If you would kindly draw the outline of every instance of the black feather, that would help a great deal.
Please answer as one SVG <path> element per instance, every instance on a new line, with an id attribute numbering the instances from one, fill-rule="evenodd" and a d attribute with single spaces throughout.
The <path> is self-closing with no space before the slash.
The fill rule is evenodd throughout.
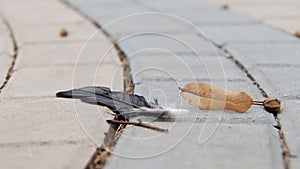
<path id="1" fill-rule="evenodd" d="M 106 87 L 94 86 L 88 86 L 90 87 L 85 87 L 77 89 L 70 90 L 68 91 L 58 92 L 56 95 L 57 97 L 70 98 L 80 99 L 82 101 L 90 104 L 94 104 L 108 107 L 109 109 L 118 114 L 125 111 L 129 111 L 133 109 L 133 108 L 146 107 L 150 108 L 151 106 L 146 100 L 143 96 L 136 95 L 132 94 L 128 94 L 123 92 L 116 91 L 112 91 L 108 88 Z"/>

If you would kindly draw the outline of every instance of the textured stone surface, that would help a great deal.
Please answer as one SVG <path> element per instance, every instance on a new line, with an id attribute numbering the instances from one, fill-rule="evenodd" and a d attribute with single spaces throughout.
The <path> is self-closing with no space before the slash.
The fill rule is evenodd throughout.
<path id="1" fill-rule="evenodd" d="M 14 55 L 12 54 L 14 54 L 14 50 L 13 41 L 10 35 L 10 33 L 6 24 L 3 20 L 5 18 L 0 18 L 0 54 Z"/>
<path id="2" fill-rule="evenodd" d="M 105 64 L 101 65 L 95 64 L 88 64 L 86 65 L 80 65 L 76 66 L 70 65 L 46 67 L 33 67 L 21 69 L 15 72 L 8 85 L 2 92 L 4 96 L 8 97 L 27 96 L 52 96 L 59 90 L 75 88 L 91 85 L 101 85 L 111 87 L 115 89 L 122 89 L 122 67 L 118 67 L 114 64 Z"/>
<path id="3" fill-rule="evenodd" d="M 13 42 L 8 29 L 7 26 L 3 20 L 3 18 L 0 18 L 0 84 L 2 85 L 4 82 L 8 71 L 11 64 L 13 60 L 14 50 Z"/>
<path id="4" fill-rule="evenodd" d="M 284 113 L 280 114 L 280 118 L 283 129 L 284 127 L 284 132 L 287 143 L 289 147 L 290 153 L 292 155 L 291 162 L 291 168 L 298 168 L 300 165 L 299 155 L 300 157 L 300 151 L 299 146 L 300 148 L 299 141 L 300 137 L 298 127 L 299 129 L 300 116 L 299 111 L 300 101 L 298 100 L 289 100 L 284 102 Z"/>
<path id="5" fill-rule="evenodd" d="M 237 68 L 234 64 L 227 59 L 223 57 L 214 57 L 180 56 L 166 52 L 162 52 L 159 54 L 151 55 L 147 55 L 148 51 L 141 51 L 128 56 L 132 68 L 132 72 L 133 76 L 141 74 L 143 78 L 153 79 L 157 79 L 166 78 L 180 80 L 188 79 L 217 80 L 224 80 L 243 79 L 244 75 L 242 71 Z M 173 69 L 175 68 L 181 68 L 179 69 Z"/>
<path id="6" fill-rule="evenodd" d="M 298 40 L 297 38 L 290 36 L 289 36 L 281 31 L 273 29 L 270 27 L 260 24 L 255 24 L 249 25 L 245 24 L 247 25 L 227 25 L 220 27 L 219 25 L 213 26 L 203 26 L 199 25 L 200 29 L 209 37 L 215 42 L 218 44 L 234 43 L 249 42 L 254 42 L 252 43 L 261 42 L 297 42 Z"/>
<path id="7" fill-rule="evenodd" d="M 85 22 L 81 22 L 77 23 L 70 23 L 62 24 L 62 23 L 46 25 L 34 26 L 30 26 L 22 27 L 18 29 L 15 30 L 15 32 L 19 47 L 20 46 L 26 44 L 38 43 L 53 42 L 63 42 L 78 41 L 82 41 L 84 42 L 88 40 L 90 36 L 91 36 L 98 31 L 97 30 L 91 23 Z M 68 35 L 66 37 L 62 37 L 60 36 L 60 32 L 62 28 L 64 28 L 68 31 Z"/>
<path id="8" fill-rule="evenodd" d="M 166 118 L 158 119 L 151 124 L 170 129 L 169 134 L 163 134 L 135 127 L 128 127 L 125 131 L 120 139 L 114 152 L 115 155 L 110 159 L 106 167 L 109 168 L 124 167 L 137 168 L 143 164 L 147 168 L 157 168 L 158 166 L 166 168 L 180 168 L 185 167 L 192 168 L 199 166 L 206 168 L 214 167 L 215 168 L 222 166 L 222 168 L 237 168 L 246 164 L 250 169 L 258 164 L 262 168 L 282 168 L 281 153 L 277 131 L 270 125 L 276 125 L 273 116 L 263 110 L 259 107 L 253 107 L 247 113 L 243 114 L 225 111 L 201 111 L 186 104 L 181 98 L 178 92 L 177 85 L 181 86 L 190 81 L 162 81 L 163 79 L 150 81 L 148 79 L 142 81 L 136 85 L 135 92 L 144 95 L 149 99 L 158 98 L 160 104 L 162 105 L 188 109 L 188 113 L 177 116 Z M 257 89 L 245 82 L 225 82 L 228 88 L 235 91 L 244 91 L 258 97 Z M 144 118 L 144 121 L 154 121 L 155 119 Z M 239 159 L 239 162 L 233 161 L 231 159 Z M 223 161 L 215 161 L 216 157 Z M 172 161 L 172 163 L 167 163 L 164 161 Z M 222 86 L 222 80 L 218 85 Z M 221 137 L 215 140 L 214 137 Z M 254 137 L 249 138 L 249 134 Z M 258 152 L 253 155 L 253 151 Z M 248 133 L 253 131 L 253 134 Z M 265 136 L 268 135 L 268 140 Z M 140 79 L 136 77 L 133 79 Z M 175 163 L 174 159 L 177 159 Z"/>
<path id="9" fill-rule="evenodd" d="M 9 112 L 9 114 L 1 113 L 1 125 L 0 132 L 1 136 L 0 141 L 0 145 L 15 145 L 19 147 L 32 143 L 42 144 L 44 142 L 49 142 L 49 144 L 64 142 L 66 143 L 74 142 L 77 144 L 90 145 L 90 149 L 93 149 L 94 143 L 101 144 L 104 137 L 105 130 L 108 126 L 104 121 L 104 117 L 98 115 L 104 113 L 97 106 L 84 104 L 79 101 L 74 102 L 71 100 L 58 99 L 53 97 L 45 98 L 18 98 L 6 100 L 1 99 L 1 111 L 5 112 Z M 103 134 L 98 134 L 101 130 Z"/>
<path id="10" fill-rule="evenodd" d="M 299 134 L 298 126 L 300 118 L 297 111 L 299 111 L 299 90 L 298 86 L 299 76 L 299 39 L 294 42 L 279 41 L 275 43 L 247 43 L 241 44 L 236 43 L 227 45 L 225 47 L 233 56 L 243 63 L 243 64 L 257 80 L 265 91 L 267 91 L 270 96 L 275 96 L 280 98 L 282 102 L 282 111 L 279 117 L 282 125 L 282 129 L 285 135 L 286 140 L 291 156 L 290 168 L 294 169 L 299 168 L 300 164 L 299 155 L 299 142 L 300 138 Z M 295 31 L 299 31 L 299 10 L 297 10 L 297 6 L 299 6 L 299 1 L 294 0 L 282 1 L 260 1 L 254 0 L 241 2 L 236 0 L 222 1 L 213 1 L 219 5 L 228 4 L 230 10 L 249 16 L 274 27 L 294 35 Z M 290 35 L 284 35 L 287 37 Z"/>
<path id="11" fill-rule="evenodd" d="M 7 1 L 1 5 L 1 8 L 7 18 L 13 26 L 18 28 L 23 27 L 33 26 L 33 29 L 39 28 L 35 25 L 48 25 L 62 23 L 60 24 L 75 23 L 82 22 L 84 21 L 83 17 L 79 15 L 76 11 L 69 10 L 64 4 L 56 2 L 58 0 L 37 1 L 39 0 L 29 0 L 21 5 L 16 5 L 18 2 L 18 0 L 10 0 L 12 1 Z M 21 12 L 25 15 L 20 15 Z"/>
<path id="12" fill-rule="evenodd" d="M 148 8 L 155 11 L 163 12 L 174 15 L 183 19 L 184 19 L 193 24 L 205 25 L 226 24 L 245 24 L 254 23 L 256 22 L 245 17 L 226 12 L 225 10 L 221 10 L 216 6 L 206 3 L 201 3 L 200 1 L 188 0 L 184 1 L 176 0 L 172 1 L 172 5 L 167 1 L 162 1 L 164 2 L 157 0 L 150 1 L 144 0 L 139 0 L 138 3 L 141 3 Z"/>
<path id="13" fill-rule="evenodd" d="M 196 80 L 214 83 L 235 91 L 245 91 L 256 99 L 262 99 L 259 91 L 246 76 L 243 72 L 225 58 L 219 60 L 210 44 L 206 42 L 199 32 L 195 31 L 192 26 L 190 32 L 179 32 L 173 28 L 169 29 L 168 35 L 178 37 L 190 45 L 185 46 L 172 38 L 162 35 L 148 34 L 132 37 L 124 36 L 134 32 L 127 31 L 126 23 L 123 30 L 114 29 L 110 30 L 108 26 L 103 28 L 113 36 L 117 35 L 119 46 L 129 59 L 135 85 L 135 93 L 143 95 L 148 99 L 158 98 L 161 105 L 188 109 L 189 113 L 182 114 L 178 116 L 166 118 L 143 118 L 144 121 L 152 122 L 152 124 L 171 129 L 167 135 L 140 128 L 127 126 L 114 151 L 114 155 L 108 161 L 107 168 L 138 168 L 142 167 L 147 168 L 195 168 L 199 167 L 210 168 L 265 168 L 283 168 L 280 143 L 277 130 L 271 126 L 276 124 L 274 117 L 259 107 L 252 107 L 246 114 L 240 114 L 227 111 L 203 111 L 190 107 L 181 98 L 177 87 Z M 141 9 L 146 8 L 150 11 L 168 12 L 184 16 L 198 25 L 205 35 L 211 36 L 214 43 L 221 44 L 228 42 L 263 42 L 267 41 L 274 42 L 284 41 L 295 42 L 295 38 L 257 23 L 248 19 L 216 8 L 199 2 L 185 1 L 174 1 L 174 5 L 170 5 L 166 2 L 160 1 L 147 2 L 143 1 L 132 1 L 133 6 L 139 4 Z M 207 77 L 204 65 L 208 68 L 215 78 Z M 196 57 L 187 46 L 193 47 L 200 57 Z M 86 12 L 89 5 L 93 6 L 93 1 L 89 1 L 84 5 Z M 96 18 L 98 14 L 84 12 L 92 18 Z M 131 29 L 138 32 L 142 26 L 138 25 Z M 82 11 L 78 1 L 74 0 L 74 4 Z M 103 21 L 94 19 L 101 25 L 107 23 Z M 217 66 L 223 64 L 224 70 Z M 189 72 L 193 72 L 194 76 L 189 76 Z M 199 58 L 203 59 L 203 63 L 199 62 Z M 199 13 L 193 14 L 198 9 Z M 185 10 L 181 7 L 186 6 Z"/>
<path id="14" fill-rule="evenodd" d="M 252 72 L 260 83 L 270 94 L 270 96 L 274 96 L 284 98 L 291 98 L 295 99 L 295 98 L 299 99 L 300 91 L 299 89 L 297 80 L 300 78 L 298 73 L 293 73 L 295 72 L 299 72 L 300 68 L 299 67 L 287 66 L 282 67 L 269 65 L 271 66 L 270 67 L 266 66 L 262 67 L 259 67 L 253 70 Z"/>
<path id="15" fill-rule="evenodd" d="M 298 127 L 299 129 L 300 125 L 300 112 L 299 114 L 300 106 L 300 101 L 298 100 L 286 100 L 288 101 L 284 101 L 284 113 L 280 114 L 280 118 L 286 139 L 287 143 L 289 146 L 291 155 L 292 155 L 296 158 L 292 158 L 292 166 L 296 168 L 299 164 L 300 148 L 299 150 L 300 145 L 299 140 L 300 139 Z"/>
<path id="16" fill-rule="evenodd" d="M 135 4 L 130 1 L 116 0 L 118 1 L 111 1 L 107 0 L 101 1 L 88 0 L 90 1 L 82 0 L 76 0 L 72 1 L 68 1 L 77 6 L 80 6 L 79 10 L 87 15 L 94 20 L 101 23 L 102 26 L 109 24 L 123 17 L 127 17 L 130 15 L 138 13 L 148 12 L 150 11 L 145 8 L 139 6 L 139 5 Z"/>
<path id="17" fill-rule="evenodd" d="M 212 124 L 189 124 L 175 123 L 170 129 L 169 134 L 158 134 L 138 128 L 131 128 L 126 130 L 123 137 L 118 143 L 115 154 L 105 168 L 139 168 L 143 165 L 143 168 L 195 168 L 195 166 L 201 166 L 201 168 L 257 168 L 282 168 L 280 150 L 276 147 L 280 146 L 277 137 L 277 133 L 272 127 L 266 126 L 240 125 L 231 124 L 227 125 L 221 124 L 210 137 L 207 128 L 215 128 L 216 126 Z M 152 137 L 145 139 L 145 136 L 140 139 L 140 133 L 148 132 Z M 142 145 L 143 148 L 138 148 Z M 135 157 L 140 158 L 135 160 Z M 158 125 L 161 123 L 155 123 Z M 202 140 L 208 140 L 205 142 Z"/>
<path id="18" fill-rule="evenodd" d="M 157 13 L 142 13 L 140 14 L 134 15 L 127 17 L 124 18 L 110 24 L 104 27 L 105 30 L 112 35 L 132 34 L 136 33 L 149 32 L 165 33 L 174 32 L 187 32 L 189 29 L 189 25 L 182 23 L 183 22 L 175 17 L 167 15 L 169 14 Z"/>
<path id="19" fill-rule="evenodd" d="M 249 69 L 254 66 L 257 65 L 268 65 L 268 64 L 280 66 L 287 65 L 299 65 L 300 63 L 299 56 L 300 58 L 300 42 L 292 43 L 287 43 L 284 42 L 280 43 L 237 43 L 225 45 L 225 48 L 230 51 L 230 52 L 234 57 L 240 61 Z"/>
<path id="20" fill-rule="evenodd" d="M 5 82 L 8 71 L 11 65 L 11 63 L 13 60 L 13 58 L 12 57 L 5 54 L 0 54 L 0 83 L 1 85 Z"/>
<path id="21" fill-rule="evenodd" d="M 43 66 L 60 65 L 64 64 L 68 65 L 93 63 L 106 64 L 106 63 L 111 64 L 118 64 L 119 60 L 118 56 L 115 50 L 110 50 L 112 46 L 109 41 L 103 38 L 101 41 L 90 41 L 86 43 L 84 42 L 60 43 L 52 43 L 40 44 L 26 45 L 19 49 L 19 56 L 16 64 L 18 68 L 30 67 L 34 66 L 39 67 Z"/>
<path id="22" fill-rule="evenodd" d="M 235 58 L 242 62 L 243 64 L 262 86 L 269 94 L 271 96 L 275 96 L 283 98 L 299 98 L 299 92 L 297 80 L 299 77 L 298 73 L 299 69 L 300 62 L 298 58 L 299 56 L 299 42 L 295 43 L 285 43 L 260 43 L 254 44 L 250 43 L 238 44 L 229 44 L 224 47 L 231 52 Z"/>
<path id="23" fill-rule="evenodd" d="M 81 143 L 68 145 L 58 143 L 53 145 L 41 145 L 19 146 L 13 147 L 9 146 L 5 146 L 0 148 L 0 157 L 1 167 L 6 168 L 42 168 L 46 169 L 59 168 L 82 168 L 86 165 L 86 161 L 88 161 L 90 156 L 93 154 L 94 148 L 82 145 Z M 78 154 L 79 153 L 81 158 L 78 158 Z"/>
<path id="24" fill-rule="evenodd" d="M 104 54 L 112 47 L 110 40 L 89 21 L 85 19 L 76 11 L 56 0 L 29 0 L 24 3 L 16 0 L 0 1 L 0 9 L 3 16 L 12 27 L 12 31 L 15 37 L 18 48 L 16 61 L 9 81 L 1 91 L 0 98 L 0 158 L 1 168 L 84 168 L 95 151 L 103 142 L 105 133 L 109 127 L 105 120 L 112 117 L 107 115 L 108 109 L 97 106 L 85 104 L 79 101 L 69 100 L 55 97 L 56 92 L 86 85 L 104 85 L 119 90 L 123 90 L 123 68 L 114 48 L 103 58 Z M 12 62 L 11 41 L 9 34 L 1 29 L 5 26 L 1 22 L 0 27 L 0 76 L 2 85 L 8 69 Z M 68 36 L 60 38 L 60 32 L 63 27 L 68 30 Z"/>
<path id="25" fill-rule="evenodd" d="M 283 30 L 293 35 L 298 31 L 300 30 L 300 25 L 299 27 L 300 20 L 300 16 L 298 17 L 293 17 L 287 18 L 269 19 L 265 21 L 265 23 L 273 27 L 275 27 L 279 29 Z"/>
<path id="26" fill-rule="evenodd" d="M 226 4 L 229 6 L 229 10 L 255 19 L 279 29 L 293 34 L 300 29 L 299 24 L 299 19 L 300 13 L 297 7 L 300 5 L 299 1 L 295 0 L 288 0 L 284 1 L 276 0 L 268 0 L 264 1 L 256 0 L 246 0 L 242 1 L 234 0 L 205 0 L 208 2 L 217 4 L 220 7 Z"/>
<path id="27" fill-rule="evenodd" d="M 151 53 L 155 55 L 155 54 L 163 52 L 169 52 L 173 53 L 177 55 L 200 56 L 214 56 L 223 55 L 223 52 L 218 49 L 211 43 L 206 39 L 202 37 L 196 35 L 196 33 L 201 34 L 201 32 L 183 33 L 164 33 L 157 32 L 153 33 L 141 33 L 136 35 L 132 35 L 127 37 L 120 37 L 118 43 L 120 47 L 126 54 L 130 56 L 135 52 L 138 52 L 145 49 L 147 53 Z"/>
<path id="28" fill-rule="evenodd" d="M 203 10 L 213 10 L 218 9 L 212 5 L 209 4 L 199 3 L 197 1 L 191 0 L 182 1 L 180 0 L 174 0 L 172 1 L 172 5 L 169 4 L 171 3 L 167 1 L 153 0 L 151 1 L 143 0 L 136 1 L 148 8 L 154 10 L 159 11 L 176 12 L 181 11 L 185 12 L 190 11 L 196 11 L 200 12 Z M 184 7 L 184 8 L 181 7 L 185 6 Z"/>
<path id="29" fill-rule="evenodd" d="M 232 13 L 228 13 L 228 12 L 224 10 L 220 10 L 211 6 L 207 6 L 200 3 L 195 3 L 195 9 L 189 10 L 174 10 L 174 9 L 170 11 L 169 10 L 163 11 L 169 13 L 187 20 L 187 21 L 192 23 L 196 25 L 214 25 L 221 24 L 219 25 L 234 24 L 252 24 L 257 22 L 247 18 L 240 15 L 236 15 Z"/>

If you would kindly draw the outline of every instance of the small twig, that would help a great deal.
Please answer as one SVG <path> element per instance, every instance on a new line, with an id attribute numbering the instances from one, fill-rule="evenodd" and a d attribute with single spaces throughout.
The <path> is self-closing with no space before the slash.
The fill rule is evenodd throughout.
<path id="1" fill-rule="evenodd" d="M 142 122 L 142 120 L 138 119 L 138 122 L 123 121 L 119 120 L 107 120 L 107 123 L 112 124 L 119 124 L 132 125 L 141 127 L 157 131 L 162 132 L 163 132 L 167 133 L 168 131 L 168 129 L 165 129 L 161 128 L 145 123 Z"/>

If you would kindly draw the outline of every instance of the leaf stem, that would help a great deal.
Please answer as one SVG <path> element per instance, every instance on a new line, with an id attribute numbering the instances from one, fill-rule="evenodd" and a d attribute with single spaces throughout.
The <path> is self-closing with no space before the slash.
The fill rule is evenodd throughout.
<path id="1" fill-rule="evenodd" d="M 253 101 L 253 105 L 258 105 L 263 106 L 264 105 L 264 101 Z"/>

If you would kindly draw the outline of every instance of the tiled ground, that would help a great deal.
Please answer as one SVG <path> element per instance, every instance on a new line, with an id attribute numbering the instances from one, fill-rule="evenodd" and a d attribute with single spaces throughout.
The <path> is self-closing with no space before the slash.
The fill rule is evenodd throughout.
<path id="1" fill-rule="evenodd" d="M 115 49 L 105 54 L 111 47 L 110 40 L 89 21 L 61 2 L 54 0 L 31 0 L 24 2 L 16 0 L 0 1 L 1 18 L 0 23 L 0 78 L 1 86 L 4 82 L 8 71 L 12 67 L 10 77 L 7 84 L 1 89 L 0 100 L 0 136 L 0 168 L 84 168 L 90 159 L 97 146 L 103 142 L 104 134 L 108 129 L 103 110 L 95 106 L 84 104 L 78 101 L 67 100 L 55 98 L 55 93 L 62 90 L 89 85 L 103 85 L 122 90 L 123 78 L 122 67 Z M 68 37 L 60 37 L 60 31 L 64 27 L 68 32 Z M 13 39 L 16 43 L 16 51 L 14 51 Z M 98 31 L 93 38 L 89 37 Z M 16 59 L 12 58 L 16 52 Z"/>
<path id="2" fill-rule="evenodd" d="M 297 71 L 299 62 L 297 49 L 298 39 L 288 34 L 263 24 L 256 20 L 224 10 L 219 6 L 214 5 L 197 0 L 179 1 L 168 2 L 159 0 L 149 1 L 139 0 L 126 2 L 126 8 L 120 10 L 125 1 L 94 1 L 68 0 L 72 5 L 102 26 L 110 36 L 119 38 L 118 45 L 129 59 L 134 82 L 136 83 L 135 93 L 142 94 L 150 99 L 157 97 L 165 104 L 171 104 L 177 107 L 189 108 L 190 113 L 174 118 L 162 120 L 165 122 L 153 122 L 159 126 L 170 128 L 170 134 L 159 134 L 146 130 L 132 127 L 126 129 L 117 145 L 113 155 L 108 161 L 107 168 L 115 168 L 119 167 L 128 168 L 155 168 L 159 167 L 168 168 L 255 168 L 284 168 L 288 166 L 283 160 L 278 130 L 270 126 L 277 124 L 273 116 L 259 107 L 254 107 L 242 115 L 231 112 L 208 112 L 190 108 L 179 96 L 177 86 L 181 86 L 190 81 L 204 81 L 218 84 L 236 91 L 246 91 L 258 100 L 264 98 L 246 75 L 219 50 L 224 49 L 247 68 L 249 72 L 269 95 L 279 97 L 285 106 L 291 102 L 297 102 L 298 96 L 297 81 Z M 289 126 L 297 124 L 288 122 L 289 116 L 296 114 L 284 108 L 280 116 L 283 129 L 291 154 L 297 155 L 298 146 L 293 139 L 298 140 L 298 130 Z M 212 134 L 205 144 L 199 144 L 199 133 Z M 289 164 L 296 169 L 299 159 L 294 157 Z M 139 14 L 129 15 L 134 12 L 145 12 Z M 110 24 L 109 20 L 113 18 L 117 19 Z M 115 16 L 110 18 L 100 16 Z M 228 128 L 233 129 L 232 134 Z M 222 141 L 218 142 L 219 136 Z M 144 20 L 140 18 L 148 18 Z"/>

